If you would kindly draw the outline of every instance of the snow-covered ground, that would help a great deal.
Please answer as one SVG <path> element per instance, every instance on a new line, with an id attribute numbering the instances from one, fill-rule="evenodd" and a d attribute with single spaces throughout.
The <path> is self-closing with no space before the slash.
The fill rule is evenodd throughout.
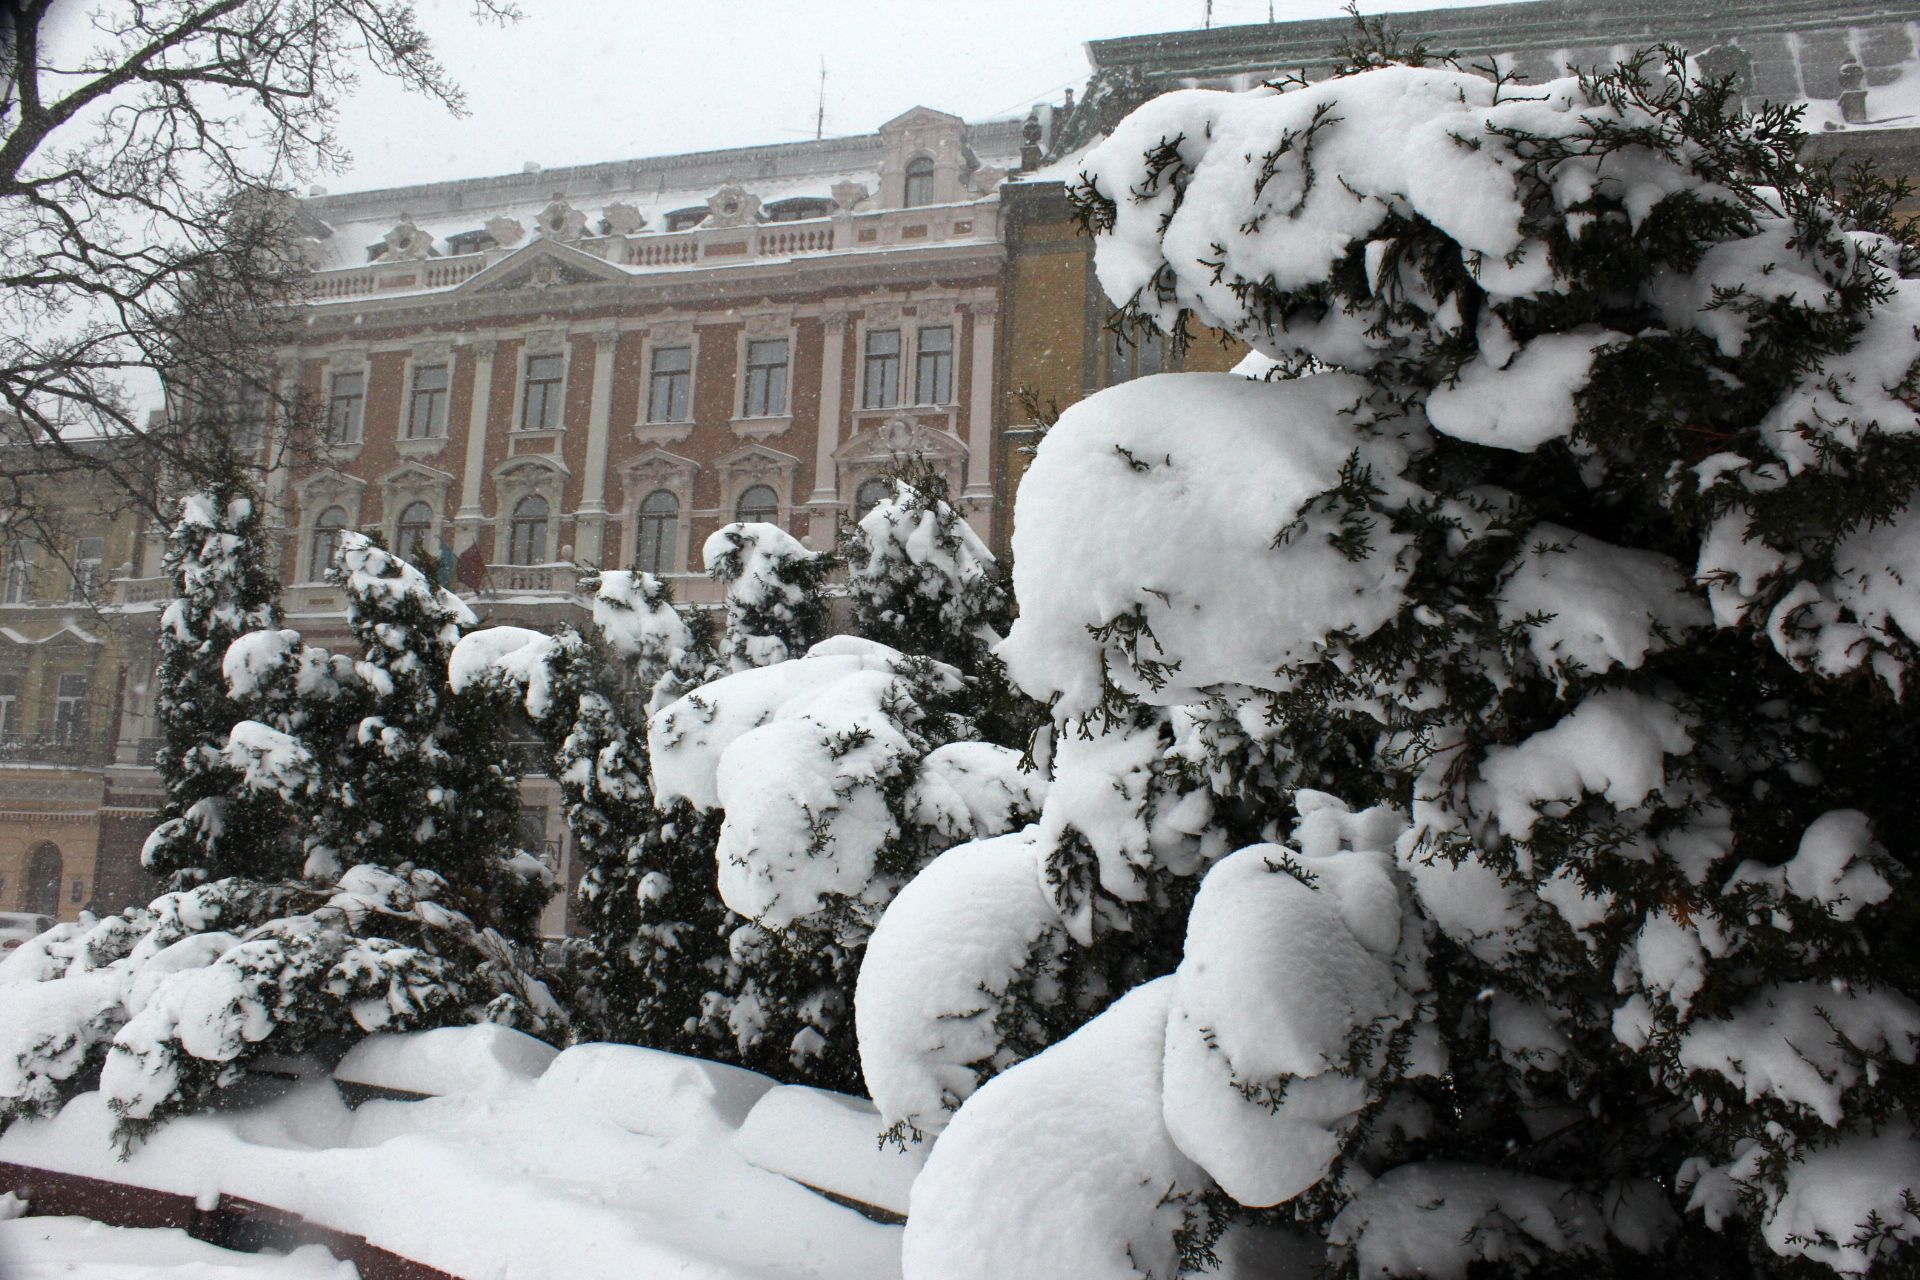
<path id="1" fill-rule="evenodd" d="M 196 1240 L 180 1229 L 120 1229 L 81 1218 L 47 1216 L 0 1221 L 0 1276 L 10 1280 L 229 1280 L 359 1280 L 353 1264 L 339 1261 L 321 1246 L 306 1246 L 287 1254 L 234 1252 Z"/>
<path id="2" fill-rule="evenodd" d="M 328 1078 L 315 1078 L 255 1108 L 183 1117 L 163 1127 L 122 1162 L 110 1136 L 115 1121 L 100 1093 L 82 1094 L 51 1119 L 15 1124 L 0 1139 L 0 1160 L 172 1192 L 209 1204 L 224 1192 L 281 1209 L 455 1275 L 501 1280 L 669 1275 L 714 1280 L 796 1277 L 883 1280 L 900 1274 L 900 1227 L 879 1224 L 802 1186 L 795 1177 L 901 1211 L 920 1159 L 879 1147 L 877 1116 L 865 1101 L 775 1083 L 749 1072 L 631 1046 L 584 1045 L 557 1055 L 520 1051 L 518 1034 L 483 1026 L 422 1034 L 423 1048 L 370 1064 L 343 1063 L 342 1074 L 389 1081 L 411 1055 L 431 1057 L 433 1074 L 459 1082 L 459 1091 L 421 1101 L 370 1101 L 350 1111 Z M 166 1245 L 142 1254 L 123 1232 L 94 1231 L 67 1221 L 24 1256 L 107 1267 L 74 1275 L 148 1276 L 111 1267 L 127 1248 L 151 1266 L 196 1242 L 162 1232 Z M 299 1255 L 255 1264 L 276 1280 L 336 1275 Z M 21 1219 L 2 1240 L 33 1232 L 52 1219 Z M 219 1274 L 185 1256 L 179 1275 Z"/>

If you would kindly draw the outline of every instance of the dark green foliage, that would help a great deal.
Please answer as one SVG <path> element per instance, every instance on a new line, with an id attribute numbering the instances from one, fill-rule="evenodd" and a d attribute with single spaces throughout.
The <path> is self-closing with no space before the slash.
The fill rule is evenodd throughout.
<path id="1" fill-rule="evenodd" d="M 221 670 L 227 647 L 239 634 L 279 625 L 277 581 L 265 562 L 257 495 L 236 465 L 211 490 L 186 497 L 169 539 L 164 565 L 177 597 L 161 616 L 161 660 L 155 704 L 164 743 L 156 760 L 166 796 L 142 853 L 142 863 L 175 889 L 232 875 L 283 876 L 298 871 L 298 849 L 285 839 L 274 805 L 241 795 L 237 771 L 220 758 L 230 728 L 240 718 Z"/>

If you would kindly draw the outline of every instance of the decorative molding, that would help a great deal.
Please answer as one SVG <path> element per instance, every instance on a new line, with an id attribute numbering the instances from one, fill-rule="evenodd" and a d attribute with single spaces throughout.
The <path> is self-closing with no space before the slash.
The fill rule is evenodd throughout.
<path id="1" fill-rule="evenodd" d="M 673 346 L 693 344 L 695 326 L 690 319 L 668 319 L 649 323 L 645 329 L 645 340 L 650 345 Z"/>
<path id="2" fill-rule="evenodd" d="M 495 242 L 497 246 L 505 247 L 518 243 L 526 234 L 524 226 L 515 218 L 503 215 L 488 219 L 483 225 L 485 231 Z"/>
<path id="3" fill-rule="evenodd" d="M 736 181 L 730 180 L 706 200 L 710 211 L 702 226 L 712 228 L 748 227 L 756 224 L 762 202 L 760 197 L 749 192 Z"/>
<path id="4" fill-rule="evenodd" d="M 656 446 L 683 441 L 692 434 L 694 423 L 690 420 L 672 422 L 639 422 L 633 428 L 634 438 L 644 444 Z"/>
<path id="5" fill-rule="evenodd" d="M 555 192 L 551 202 L 536 215 L 534 221 L 534 232 L 537 238 L 551 239 L 565 243 L 580 239 L 584 235 L 587 219 L 586 214 L 574 208 L 567 200 L 564 193 Z"/>
<path id="6" fill-rule="evenodd" d="M 790 430 L 793 424 L 793 416 L 789 413 L 784 415 L 752 418 L 736 417 L 730 421 L 730 428 L 737 437 L 752 440 L 763 439 L 782 434 Z M 792 397 L 789 386 L 789 402 Z"/>
<path id="7" fill-rule="evenodd" d="M 767 311 L 748 314 L 743 319 L 743 326 L 745 334 L 750 337 L 759 338 L 788 336 L 790 325 L 790 317 L 784 312 Z"/>
<path id="8" fill-rule="evenodd" d="M 415 438 L 400 438 L 394 442 L 394 450 L 397 455 L 404 457 L 429 457 L 441 453 L 448 447 L 449 438 L 446 434 L 442 436 Z"/>
<path id="9" fill-rule="evenodd" d="M 410 215 L 403 215 L 402 220 L 382 237 L 384 246 L 379 261 L 422 260 L 432 255 L 432 237 L 416 226 Z"/>
<path id="10" fill-rule="evenodd" d="M 522 338 L 523 355 L 566 354 L 568 349 L 567 330 L 562 327 L 544 327 L 526 332 Z"/>

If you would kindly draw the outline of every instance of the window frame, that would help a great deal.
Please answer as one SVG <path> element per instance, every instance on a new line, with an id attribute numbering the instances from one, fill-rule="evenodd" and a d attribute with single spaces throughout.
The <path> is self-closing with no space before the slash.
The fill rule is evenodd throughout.
<path id="1" fill-rule="evenodd" d="M 61 672 L 55 678 L 54 718 L 52 724 L 52 738 L 62 744 L 71 745 L 85 740 L 87 730 L 87 707 L 91 682 L 86 672 Z M 68 692 L 72 681 L 77 681 L 77 692 Z"/>
<path id="2" fill-rule="evenodd" d="M 3 563 L 0 563 L 0 603 L 8 605 L 26 605 L 34 602 L 33 589 L 34 565 L 33 543 L 27 539 L 16 539 L 5 545 Z"/>
<path id="3" fill-rule="evenodd" d="M 414 363 L 409 366 L 406 399 L 401 425 L 401 438 L 408 441 L 429 440 L 443 440 L 447 438 L 452 382 L 452 364 L 449 358 L 434 361 Z M 428 419 L 425 431 L 415 431 L 423 395 L 427 397 Z M 421 387 L 422 374 L 437 373 L 443 381 L 439 388 Z"/>
<path id="4" fill-rule="evenodd" d="M 694 356 L 693 344 L 689 342 L 649 344 L 647 355 L 647 379 L 644 422 L 650 424 L 684 423 L 692 420 L 692 399 Z M 686 368 L 679 370 L 662 370 L 659 366 L 661 355 L 685 353 Z M 665 379 L 672 379 L 668 386 L 667 414 L 658 413 L 659 393 Z M 674 388 L 677 384 L 679 401 L 678 412 L 674 412 Z"/>
<path id="5" fill-rule="evenodd" d="M 327 572 L 337 554 L 340 536 L 350 527 L 351 518 L 344 505 L 333 502 L 318 513 L 309 528 L 306 581 L 314 583 L 325 582 Z M 327 516 L 338 511 L 340 518 L 337 524 L 326 524 Z M 325 556 L 321 555 L 322 545 L 327 547 Z"/>
<path id="6" fill-rule="evenodd" d="M 905 334 L 900 326 L 865 328 L 862 333 L 861 410 L 884 410 L 899 407 L 901 374 L 906 354 Z M 874 346 L 876 338 L 891 338 L 893 346 L 893 352 L 875 352 Z"/>
<path id="7" fill-rule="evenodd" d="M 911 209 L 931 206 L 935 203 L 933 190 L 936 173 L 936 167 L 932 156 L 921 153 L 909 159 L 904 168 L 901 207 Z"/>
<path id="8" fill-rule="evenodd" d="M 322 443 L 330 447 L 348 447 L 362 443 L 364 434 L 364 418 L 369 372 L 364 368 L 329 371 L 328 378 L 327 415 Z M 357 379 L 359 389 L 349 394 L 341 390 L 342 379 Z M 346 406 L 344 422 L 342 418 L 342 406 Z"/>
<path id="9" fill-rule="evenodd" d="M 755 511 L 770 510 L 770 515 L 761 522 L 780 526 L 781 501 L 777 489 L 764 481 L 756 480 L 745 486 L 735 497 L 733 507 L 734 523 L 754 522 L 747 513 L 747 498 L 757 490 L 765 490 L 772 502 L 766 507 L 754 507 Z"/>
<path id="10" fill-rule="evenodd" d="M 0 742 L 18 737 L 19 696 L 22 678 L 18 672 L 0 672 Z"/>
<path id="11" fill-rule="evenodd" d="M 880 502 L 891 496 L 892 483 L 883 476 L 869 476 L 858 484 L 855 489 L 851 514 L 851 522 L 857 524 Z M 878 496 L 871 502 L 865 502 L 863 495 L 878 486 Z"/>
<path id="12" fill-rule="evenodd" d="M 526 493 L 518 499 L 508 518 L 508 532 L 507 563 L 520 568 L 549 563 L 545 558 L 552 520 L 553 504 L 541 493 Z M 524 545 L 523 535 L 538 526 L 537 546 Z M 540 513 L 537 518 L 523 514 L 531 503 L 540 503 Z"/>
<path id="13" fill-rule="evenodd" d="M 98 599 L 104 582 L 106 539 L 98 535 L 81 537 L 76 540 L 72 568 L 72 593 L 70 598 L 74 602 L 91 602 Z M 94 554 L 88 554 L 90 543 Z"/>
<path id="14" fill-rule="evenodd" d="M 740 408 L 742 419 L 767 419 L 788 417 L 792 389 L 791 382 L 793 347 L 792 335 L 788 333 L 776 337 L 745 335 L 742 351 Z M 755 363 L 754 348 L 777 345 L 781 348 L 782 354 L 779 364 Z M 772 392 L 776 384 L 772 374 L 777 370 L 778 401 L 776 405 Z M 756 375 L 765 373 L 766 377 L 756 380 Z"/>
<path id="15" fill-rule="evenodd" d="M 408 554 L 408 537 L 410 532 L 418 531 L 418 548 L 430 550 L 436 517 L 436 513 L 431 503 L 423 499 L 414 499 L 403 506 L 395 520 L 393 545 L 394 553 L 423 572 L 429 572 L 429 566 L 424 565 L 415 556 Z M 408 517 L 415 513 L 416 509 L 425 511 L 425 519 L 410 521 Z"/>
<path id="16" fill-rule="evenodd" d="M 954 358 L 957 350 L 957 326 L 950 321 L 942 323 L 921 325 L 916 328 L 914 347 L 914 406 L 948 406 L 954 404 L 953 389 Z M 936 376 L 939 381 L 938 394 L 931 397 L 925 394 L 929 355 L 937 359 Z M 928 352 L 925 343 L 926 335 L 934 332 L 945 333 L 946 346 L 943 350 Z"/>
<path id="17" fill-rule="evenodd" d="M 523 432 L 558 431 L 564 428 L 566 379 L 568 362 L 566 351 L 524 352 L 521 362 L 521 394 L 516 430 Z M 535 377 L 535 363 L 552 360 L 558 366 L 552 376 Z M 536 391 L 540 411 L 539 420 L 535 420 Z"/>
<path id="18" fill-rule="evenodd" d="M 679 495 L 669 488 L 661 487 L 648 492 L 638 505 L 635 529 L 634 564 L 643 571 L 659 576 L 680 572 L 677 556 L 681 503 Z M 649 506 L 658 497 L 665 497 L 671 505 L 670 509 L 649 510 Z"/>

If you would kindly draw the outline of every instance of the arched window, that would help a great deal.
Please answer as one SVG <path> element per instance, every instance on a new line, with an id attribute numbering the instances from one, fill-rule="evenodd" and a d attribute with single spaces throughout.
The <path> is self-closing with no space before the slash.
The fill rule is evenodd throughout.
<path id="1" fill-rule="evenodd" d="M 749 487 L 740 494 L 736 504 L 736 520 L 742 522 L 778 523 L 778 500 L 774 490 L 769 485 L 757 484 Z"/>
<path id="2" fill-rule="evenodd" d="M 547 541 L 549 506 L 546 500 L 538 495 L 528 495 L 514 507 L 510 523 L 509 564 L 530 565 L 545 563 L 547 555 Z"/>
<path id="3" fill-rule="evenodd" d="M 909 162 L 906 168 L 903 207 L 918 207 L 933 203 L 934 164 L 931 158 L 921 155 Z"/>
<path id="4" fill-rule="evenodd" d="M 24 909 L 28 912 L 52 916 L 58 913 L 63 875 L 63 862 L 60 850 L 50 842 L 44 842 L 31 849 L 28 862 Z"/>
<path id="5" fill-rule="evenodd" d="M 892 484 L 882 477 L 872 477 L 861 483 L 856 491 L 853 519 L 857 522 L 867 514 L 880 502 L 892 496 Z"/>
<path id="6" fill-rule="evenodd" d="M 676 544 L 679 503 L 673 492 L 663 489 L 652 491 L 643 501 L 640 509 L 637 550 L 637 563 L 640 570 L 657 575 L 677 571 Z"/>
<path id="7" fill-rule="evenodd" d="M 343 508 L 336 506 L 324 510 L 314 523 L 307 578 L 311 582 L 323 581 L 338 551 L 341 535 L 347 525 L 347 514 Z"/>
<path id="8" fill-rule="evenodd" d="M 433 517 L 432 508 L 425 501 L 415 501 L 401 512 L 396 530 L 395 551 L 399 556 L 424 572 L 431 574 L 435 557 L 430 545 Z"/>

